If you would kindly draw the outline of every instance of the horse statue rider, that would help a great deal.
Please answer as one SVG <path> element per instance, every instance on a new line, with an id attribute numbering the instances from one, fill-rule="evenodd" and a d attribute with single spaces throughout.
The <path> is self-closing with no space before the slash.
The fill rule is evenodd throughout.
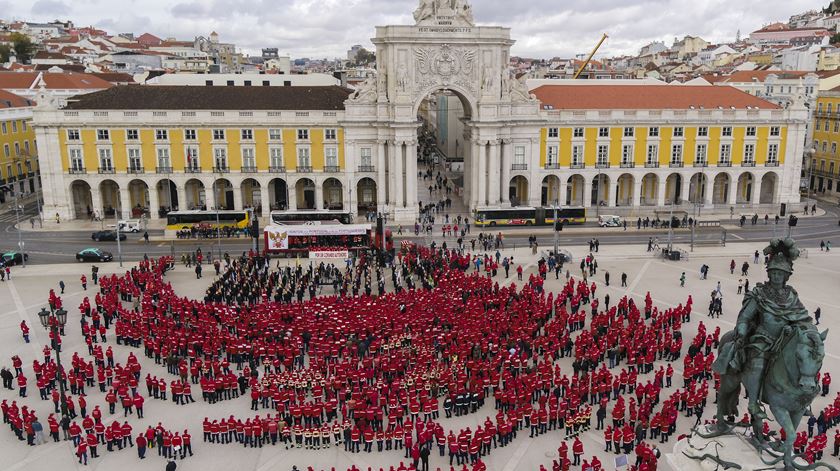
<path id="1" fill-rule="evenodd" d="M 820 334 L 795 290 L 786 284 L 793 272 L 793 262 L 799 257 L 800 252 L 793 239 L 773 239 L 763 253 L 769 258 L 767 263 L 768 283 L 759 283 L 745 295 L 735 328 L 722 337 L 713 369 L 721 378 L 717 410 L 717 423 L 710 433 L 696 432 L 706 438 L 732 433 L 734 420 L 738 415 L 738 403 L 741 384 L 746 388 L 753 432 L 753 443 L 759 451 L 770 451 L 775 456 L 769 461 L 762 459 L 768 466 L 783 461 L 786 470 L 811 469 L 817 465 L 805 466 L 795 463 L 792 451 L 797 427 L 819 391 L 816 376 L 820 370 L 825 353 L 823 344 L 828 332 Z M 784 430 L 786 437 L 784 444 L 769 444 L 762 432 L 763 421 L 768 418 L 763 403 L 768 405 L 774 417 Z"/>

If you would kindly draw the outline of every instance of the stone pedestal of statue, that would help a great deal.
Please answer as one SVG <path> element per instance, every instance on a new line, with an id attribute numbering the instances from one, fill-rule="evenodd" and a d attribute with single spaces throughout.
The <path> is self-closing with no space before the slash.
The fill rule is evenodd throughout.
<path id="1" fill-rule="evenodd" d="M 765 464 L 762 459 L 772 462 L 775 458 L 767 453 L 760 456 L 750 442 L 750 438 L 746 436 L 740 430 L 735 434 L 706 439 L 696 435 L 680 440 L 674 445 L 673 452 L 664 456 L 671 469 L 682 471 L 717 471 L 725 467 L 708 456 L 702 458 L 705 454 L 718 458 L 723 462 L 736 463 L 741 466 L 740 471 L 751 471 L 784 470 L 784 465 L 780 462 L 774 466 Z M 807 465 L 804 460 L 797 459 L 797 464 Z M 701 458 L 695 459 L 691 457 Z"/>

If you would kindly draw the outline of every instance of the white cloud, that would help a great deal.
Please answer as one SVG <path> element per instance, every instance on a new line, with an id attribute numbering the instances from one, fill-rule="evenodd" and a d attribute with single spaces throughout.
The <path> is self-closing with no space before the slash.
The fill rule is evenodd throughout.
<path id="1" fill-rule="evenodd" d="M 173 3 L 167 0 L 122 1 L 76 0 L 69 6 L 58 0 L 38 0 L 30 9 L 22 2 L 9 3 L 3 16 L 44 22 L 59 17 L 70 19 L 80 25 L 92 24 L 114 32 L 149 32 L 162 37 L 173 36 L 184 40 L 216 30 L 224 42 L 233 42 L 248 52 L 258 52 L 261 47 L 275 47 L 296 57 L 342 57 L 351 44 L 361 44 L 369 46 L 376 25 L 413 23 L 412 14 L 418 0 L 258 0 L 246 2 L 235 0 L 183 0 Z M 611 36 L 597 55 L 604 56 L 635 53 L 643 45 L 653 40 L 665 40 L 669 45 L 674 38 L 689 34 L 713 41 L 732 41 L 739 29 L 743 37 L 771 21 L 786 21 L 791 14 L 825 6 L 802 0 L 767 0 L 759 6 L 754 2 L 718 0 L 589 0 L 585 2 L 560 2 L 549 0 L 531 0 L 527 2 L 512 2 L 508 0 L 472 0 L 477 23 L 508 26 L 516 43 L 512 54 L 530 57 L 568 57 L 591 50 L 604 31 Z"/>

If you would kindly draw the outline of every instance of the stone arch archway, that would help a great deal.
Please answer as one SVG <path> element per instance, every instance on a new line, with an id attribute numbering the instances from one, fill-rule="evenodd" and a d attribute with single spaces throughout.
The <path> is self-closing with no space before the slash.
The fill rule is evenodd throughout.
<path id="1" fill-rule="evenodd" d="M 356 185 L 356 192 L 357 214 L 361 215 L 377 211 L 378 204 L 377 195 L 377 183 L 371 178 L 365 177 L 360 179 Z"/>
<path id="2" fill-rule="evenodd" d="M 707 193 L 708 177 L 703 173 L 696 173 L 690 178 L 688 199 L 690 203 L 696 204 L 699 203 L 703 203 Z"/>
<path id="3" fill-rule="evenodd" d="M 316 189 L 315 182 L 308 178 L 301 178 L 296 181 L 294 189 L 297 203 L 296 208 L 291 209 L 304 210 L 311 210 L 316 209 Z"/>
<path id="4" fill-rule="evenodd" d="M 510 180 L 509 187 L 509 193 L 510 201 L 512 206 L 527 206 L 528 203 L 529 185 L 527 178 L 521 175 L 517 175 Z"/>
<path id="5" fill-rule="evenodd" d="M 292 195 L 290 194 L 288 185 L 286 180 L 282 178 L 274 178 L 269 181 L 268 185 L 270 208 L 273 211 L 289 209 L 289 200 Z"/>
<path id="6" fill-rule="evenodd" d="M 673 173 L 668 175 L 666 181 L 665 204 L 668 205 L 680 205 L 685 196 L 682 193 L 683 180 L 684 178 L 681 174 Z"/>
<path id="7" fill-rule="evenodd" d="M 616 198 L 615 196 L 616 205 L 621 206 L 632 206 L 635 192 L 635 178 L 630 173 L 624 173 L 618 179 L 617 183 Z"/>
<path id="8" fill-rule="evenodd" d="M 774 204 L 776 200 L 776 196 L 778 180 L 778 176 L 773 172 L 769 172 L 762 176 L 759 197 L 759 204 Z"/>
<path id="9" fill-rule="evenodd" d="M 560 197 L 560 180 L 558 176 L 554 175 L 548 175 L 543 178 L 541 193 L 541 206 L 553 206 L 555 202 L 564 203 Z"/>
<path id="10" fill-rule="evenodd" d="M 323 193 L 323 209 L 334 210 L 344 210 L 344 203 L 343 184 L 337 178 L 329 178 L 324 181 L 322 195 Z"/>
<path id="11" fill-rule="evenodd" d="M 261 214 L 262 210 L 261 203 L 262 192 L 263 190 L 259 182 L 253 178 L 246 178 L 241 182 L 240 187 L 242 206 L 244 208 L 254 208 L 257 214 Z"/>
<path id="12" fill-rule="evenodd" d="M 202 209 L 206 209 L 207 205 L 207 191 L 203 182 L 197 179 L 190 179 L 185 183 L 184 192 L 184 202 L 186 206 L 183 210 Z M 164 204 L 163 199 L 160 204 Z"/>
<path id="13" fill-rule="evenodd" d="M 142 180 L 137 179 L 130 181 L 128 186 L 130 210 L 130 214 L 132 218 L 138 218 L 149 211 L 150 197 L 148 185 Z"/>
<path id="14" fill-rule="evenodd" d="M 566 202 L 564 203 L 568 206 L 585 206 L 584 194 L 585 192 L 585 182 L 584 177 L 578 174 L 576 174 L 569 177 L 567 181 Z"/>
<path id="15" fill-rule="evenodd" d="M 231 182 L 226 178 L 216 178 L 212 185 L 214 209 L 226 210 L 230 210 L 234 209 L 234 188 Z"/>
<path id="16" fill-rule="evenodd" d="M 746 172 L 740 175 L 738 179 L 736 201 L 737 204 L 748 204 L 753 202 L 753 192 L 755 184 L 755 179 L 752 173 Z"/>
<path id="17" fill-rule="evenodd" d="M 727 173 L 721 173 L 715 176 L 713 186 L 713 195 L 712 200 L 715 205 L 729 204 L 729 196 L 728 198 L 731 183 L 731 179 Z"/>
<path id="18" fill-rule="evenodd" d="M 70 190 L 73 214 L 74 219 L 89 218 L 94 208 L 94 203 L 92 197 L 92 193 L 90 185 L 86 181 L 80 180 L 76 180 L 71 183 Z"/>
<path id="19" fill-rule="evenodd" d="M 642 178 L 641 185 L 642 185 L 641 192 L 641 206 L 658 206 L 659 190 L 659 176 L 653 173 L 648 173 Z"/>
<path id="20" fill-rule="evenodd" d="M 100 205 L 102 212 L 99 217 L 108 218 L 113 217 L 118 218 L 122 213 L 120 187 L 114 180 L 107 179 L 102 181 L 99 185 L 99 191 L 101 200 Z"/>
<path id="21" fill-rule="evenodd" d="M 610 199 L 610 179 L 608 175 L 604 174 L 596 175 L 592 180 L 591 201 L 591 206 L 596 206 L 603 203 L 605 205 L 609 203 Z"/>

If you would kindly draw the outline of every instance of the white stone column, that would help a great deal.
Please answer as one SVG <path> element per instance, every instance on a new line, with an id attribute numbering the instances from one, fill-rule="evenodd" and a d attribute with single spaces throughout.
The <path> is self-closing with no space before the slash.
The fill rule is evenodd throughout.
<path id="1" fill-rule="evenodd" d="M 637 209 L 641 207 L 642 185 L 642 181 L 634 179 L 633 184 L 633 191 L 632 204 L 633 208 Z"/>
<path id="2" fill-rule="evenodd" d="M 657 197 L 657 207 L 661 208 L 665 206 L 666 199 L 667 185 L 667 178 L 661 178 L 661 176 L 658 180 Z"/>
<path id="3" fill-rule="evenodd" d="M 703 198 L 705 207 L 713 207 L 714 189 L 714 175 L 704 174 L 705 186 L 705 193 Z"/>
<path id="4" fill-rule="evenodd" d="M 159 213 L 158 213 L 160 205 L 158 191 L 156 183 L 155 185 L 149 188 L 149 207 L 150 219 L 159 219 Z"/>
<path id="5" fill-rule="evenodd" d="M 739 191 L 738 184 L 738 180 L 734 178 L 730 178 L 729 185 L 729 189 L 727 203 L 731 206 L 737 205 Z"/>
<path id="6" fill-rule="evenodd" d="M 567 181 L 563 179 L 558 176 L 558 185 L 557 192 L 555 200 L 557 201 L 560 207 L 566 206 Z M 548 202 L 553 205 L 555 201 Z"/>
<path id="7" fill-rule="evenodd" d="M 293 211 L 298 209 L 297 202 L 297 190 L 296 185 L 290 184 L 289 180 L 286 180 L 287 188 L 288 201 L 287 202 L 288 209 Z"/>
<path id="8" fill-rule="evenodd" d="M 413 210 L 417 210 L 418 205 L 417 200 L 417 185 L 418 187 L 417 165 L 418 145 L 416 141 L 409 141 L 406 146 L 406 183 L 405 206 Z"/>
<path id="9" fill-rule="evenodd" d="M 499 151 L 500 141 L 495 141 L 491 143 L 490 150 L 488 177 L 489 181 L 488 204 L 493 207 L 499 206 L 501 202 L 500 180 L 500 160 Z"/>
<path id="10" fill-rule="evenodd" d="M 385 146 L 386 141 L 380 139 L 377 143 L 377 158 L 376 162 L 377 180 L 377 207 L 378 211 L 382 211 L 387 202 L 387 195 L 386 191 L 388 186 L 386 174 Z"/>
<path id="11" fill-rule="evenodd" d="M 501 180 L 500 185 L 502 206 L 510 206 L 509 190 L 511 167 L 512 163 L 511 160 L 512 142 L 509 140 L 505 141 L 502 141 L 501 148 Z"/>
<path id="12" fill-rule="evenodd" d="M 616 200 L 618 193 L 618 186 L 619 182 L 608 177 L 605 177 L 605 179 L 609 179 L 609 183 L 604 186 L 604 194 L 607 204 L 607 206 L 612 208 L 616 206 Z"/>
<path id="13" fill-rule="evenodd" d="M 681 175 L 681 180 L 680 201 L 681 203 L 689 201 L 689 197 L 690 185 L 691 177 L 686 178 L 686 175 Z"/>
<path id="14" fill-rule="evenodd" d="M 532 138 L 530 142 L 530 150 L 528 158 L 526 162 L 528 166 L 528 202 L 529 206 L 538 207 L 541 205 L 541 194 L 542 182 L 538 177 L 540 158 L 540 151 L 539 140 L 536 138 Z"/>
<path id="15" fill-rule="evenodd" d="M 477 203 L 478 207 L 487 206 L 488 194 L 488 168 L 487 149 L 489 142 L 487 141 L 483 141 L 480 146 L 479 156 L 477 164 L 478 172 L 478 180 Z"/>
<path id="16" fill-rule="evenodd" d="M 323 186 L 323 182 L 316 179 L 315 182 L 315 210 L 325 209 L 324 205 Z"/>
<path id="17" fill-rule="evenodd" d="M 97 212 L 100 217 L 104 217 L 102 198 L 99 188 L 99 184 L 96 182 L 90 182 L 90 186 L 91 200 L 92 205 L 91 210 Z"/>
<path id="18" fill-rule="evenodd" d="M 268 186 L 261 186 L 260 197 L 260 204 L 262 208 L 262 217 L 267 218 L 270 216 L 271 206 L 270 194 Z M 264 226 L 268 223 L 263 223 Z"/>
<path id="19" fill-rule="evenodd" d="M 359 196 L 354 196 L 356 189 L 353 184 L 354 179 L 352 173 L 348 172 L 342 182 L 342 200 L 343 210 L 352 212 L 354 216 L 358 215 L 358 208 L 353 202 L 355 197 L 356 201 Z"/>
<path id="20" fill-rule="evenodd" d="M 583 180 L 584 182 L 582 200 L 583 206 L 587 208 L 597 204 L 597 200 L 593 205 L 592 196 L 592 191 L 593 187 L 592 183 L 593 179 L 583 174 Z"/>
<path id="21" fill-rule="evenodd" d="M 123 220 L 130 219 L 131 210 L 130 193 L 128 186 L 119 188 L 119 194 L 120 206 L 119 211 L 116 211 L 115 214 L 117 218 Z"/>
<path id="22" fill-rule="evenodd" d="M 178 209 L 182 211 L 189 209 L 187 206 L 186 192 L 187 190 L 185 185 L 179 188 L 176 184 L 176 192 Z M 164 204 L 169 204 L 171 210 L 174 210 L 174 201 L 171 201 L 171 180 L 164 180 L 164 193 L 166 196 L 164 200 Z M 212 193 L 213 203 L 215 207 L 215 198 L 216 198 L 214 186 L 205 187 L 205 203 L 208 209 L 212 208 L 207 200 L 207 195 Z M 199 201 L 195 202 L 199 204 Z"/>
<path id="23" fill-rule="evenodd" d="M 217 208 L 217 199 L 221 196 L 215 182 L 208 187 L 205 187 L 205 203 L 208 210 L 213 210 Z M 186 206 L 186 188 L 181 188 L 178 192 L 179 207 L 183 210 L 188 209 Z"/>
<path id="24" fill-rule="evenodd" d="M 395 184 L 395 193 L 394 204 L 396 208 L 405 208 L 405 200 L 404 196 L 405 190 L 404 160 L 405 158 L 403 150 L 403 146 L 404 142 L 398 142 L 394 144 L 394 171 L 396 179 Z"/>
<path id="25" fill-rule="evenodd" d="M 479 179 L 480 172 L 479 163 L 482 157 L 480 142 L 473 141 L 471 146 L 470 165 L 471 173 L 470 178 L 471 182 L 470 195 L 470 209 L 473 209 L 479 205 L 479 196 L 480 192 Z"/>

